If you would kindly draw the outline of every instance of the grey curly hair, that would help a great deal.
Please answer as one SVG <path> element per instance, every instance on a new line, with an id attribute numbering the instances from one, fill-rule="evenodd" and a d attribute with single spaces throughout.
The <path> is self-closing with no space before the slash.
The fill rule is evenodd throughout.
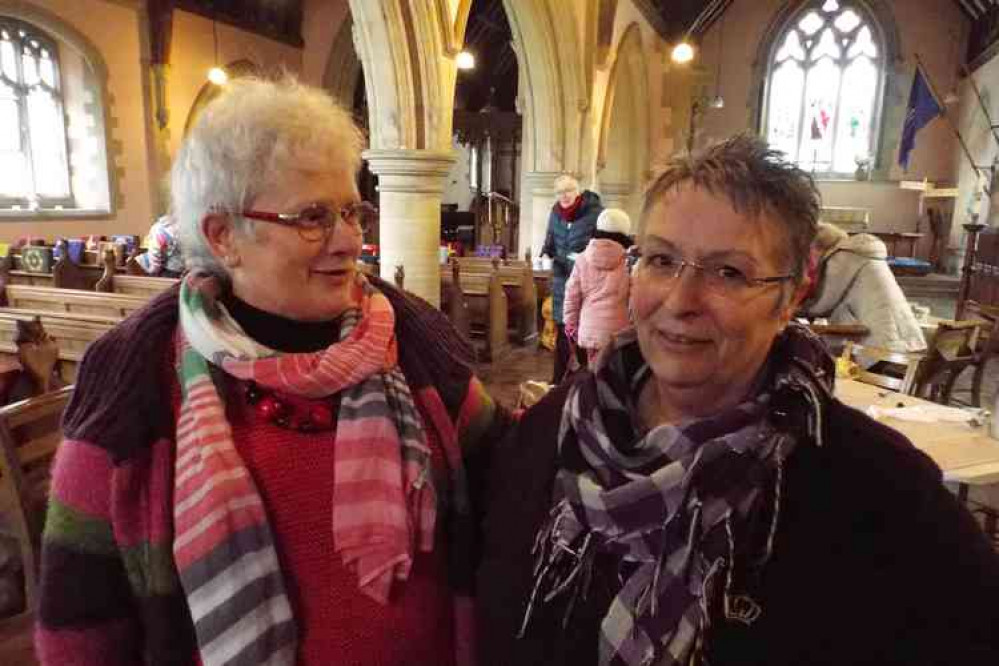
<path id="1" fill-rule="evenodd" d="M 201 228 L 203 217 L 214 211 L 238 212 L 249 207 L 260 193 L 270 188 L 282 186 L 289 173 L 298 170 L 325 172 L 342 170 L 353 176 L 360 167 L 364 138 L 348 111 L 340 106 L 321 90 L 300 83 L 291 76 L 277 80 L 241 77 L 228 84 L 222 94 L 208 105 L 184 141 L 171 171 L 171 207 L 178 226 L 182 251 L 188 268 L 206 270 L 224 278 L 229 274 L 212 253 Z M 235 214 L 232 218 L 238 233 L 253 234 L 253 223 Z"/>

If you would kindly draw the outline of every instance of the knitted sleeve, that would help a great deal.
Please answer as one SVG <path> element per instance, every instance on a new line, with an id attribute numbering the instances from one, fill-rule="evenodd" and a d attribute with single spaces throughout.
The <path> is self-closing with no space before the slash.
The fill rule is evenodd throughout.
<path id="1" fill-rule="evenodd" d="M 112 665 L 141 663 L 137 614 L 123 560 L 113 534 L 111 505 L 113 465 L 107 451 L 85 441 L 67 439 L 62 442 L 54 464 L 48 511 L 43 537 L 40 576 L 40 596 L 35 637 L 37 654 L 42 666 L 76 663 Z"/>

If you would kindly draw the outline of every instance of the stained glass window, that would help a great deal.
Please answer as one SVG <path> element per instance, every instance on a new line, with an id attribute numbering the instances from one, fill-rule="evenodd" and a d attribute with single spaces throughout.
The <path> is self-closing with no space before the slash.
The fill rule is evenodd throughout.
<path id="1" fill-rule="evenodd" d="M 71 204 L 72 198 L 67 150 L 66 127 L 56 47 L 53 41 L 29 25 L 12 19 L 0 17 L 0 202 L 9 205 L 25 205 L 29 208 Z"/>
<path id="2" fill-rule="evenodd" d="M 873 21 L 862 7 L 846 0 L 814 0 L 798 13 L 778 36 L 769 65 L 763 130 L 769 143 L 805 169 L 817 173 L 834 175 L 854 174 L 860 161 L 872 162 L 876 141 L 878 98 L 882 87 L 884 51 L 876 36 Z"/>

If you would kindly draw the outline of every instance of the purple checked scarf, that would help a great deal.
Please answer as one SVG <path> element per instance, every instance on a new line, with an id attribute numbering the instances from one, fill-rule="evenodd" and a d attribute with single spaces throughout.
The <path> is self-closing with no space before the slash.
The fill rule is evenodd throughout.
<path id="1" fill-rule="evenodd" d="M 652 373 L 640 353 L 633 329 L 620 334 L 598 358 L 592 373 L 576 384 L 568 396 L 559 433 L 559 462 L 551 517 L 537 534 L 535 585 L 525 613 L 523 631 L 535 606 L 565 594 L 567 623 L 577 598 L 586 595 L 595 556 L 600 551 L 618 556 L 623 584 L 601 623 L 599 664 L 603 665 L 642 666 L 698 663 L 716 594 L 720 592 L 722 613 L 729 620 L 752 623 L 764 609 L 734 585 L 736 568 L 759 571 L 769 558 L 779 515 L 783 463 L 803 438 L 819 438 L 823 398 L 831 389 L 832 367 L 822 345 L 805 329 L 793 324 L 775 344 L 762 379 L 750 400 L 717 415 L 678 425 L 661 425 L 640 436 L 636 431 L 637 395 Z M 764 544 L 748 544 L 751 524 L 766 526 Z M 787 428 L 789 411 L 803 423 L 803 428 Z"/>

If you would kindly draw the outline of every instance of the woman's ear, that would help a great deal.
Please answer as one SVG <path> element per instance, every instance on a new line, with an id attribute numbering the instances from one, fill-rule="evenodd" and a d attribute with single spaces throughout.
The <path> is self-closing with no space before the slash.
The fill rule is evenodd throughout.
<path id="1" fill-rule="evenodd" d="M 796 286 L 790 296 L 785 306 L 783 306 L 778 314 L 781 330 L 785 327 L 794 316 L 803 301 L 809 292 L 810 283 L 806 280 Z"/>
<path id="2" fill-rule="evenodd" d="M 203 217 L 201 223 L 202 232 L 214 256 L 227 267 L 232 267 L 238 265 L 240 260 L 238 244 L 236 240 L 236 233 L 232 221 L 228 215 L 215 213 L 210 213 Z"/>

